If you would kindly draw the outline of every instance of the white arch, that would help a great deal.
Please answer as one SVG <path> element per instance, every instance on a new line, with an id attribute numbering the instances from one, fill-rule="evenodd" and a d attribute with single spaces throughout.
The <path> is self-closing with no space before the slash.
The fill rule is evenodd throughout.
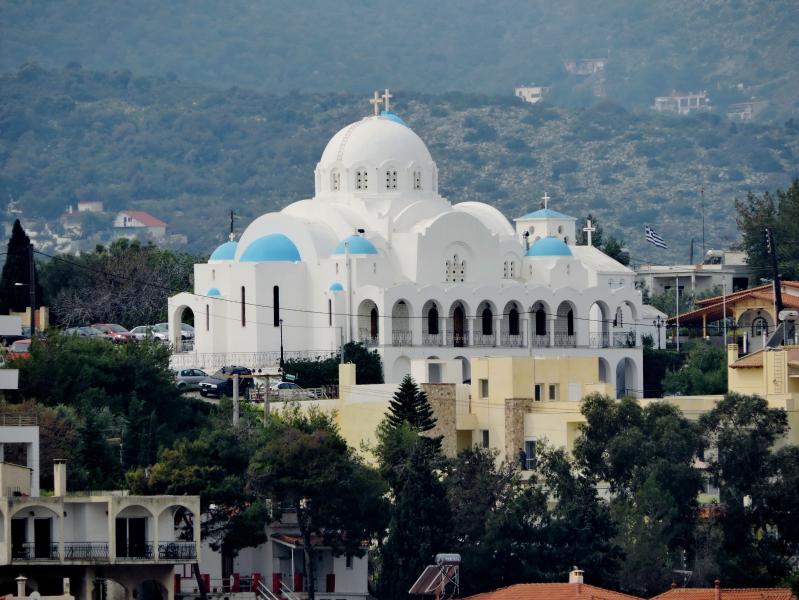
<path id="1" fill-rule="evenodd" d="M 379 336 L 381 327 L 379 310 L 375 301 L 371 299 L 364 299 L 359 305 L 357 311 L 358 335 L 358 340 L 368 346 L 376 346 L 379 341 Z"/>
<path id="2" fill-rule="evenodd" d="M 618 361 L 616 369 L 616 395 L 618 399 L 624 396 L 631 396 L 636 397 L 640 396 L 637 367 L 634 360 L 629 357 L 625 357 Z"/>
<path id="3" fill-rule="evenodd" d="M 406 298 L 401 298 L 395 302 L 392 308 L 391 319 L 392 345 L 397 346 L 408 346 L 413 345 L 411 320 L 414 316 L 410 302 Z"/>
<path id="4" fill-rule="evenodd" d="M 401 381 L 406 375 L 410 374 L 410 357 L 403 355 L 395 359 L 392 369 L 392 381 Z"/>

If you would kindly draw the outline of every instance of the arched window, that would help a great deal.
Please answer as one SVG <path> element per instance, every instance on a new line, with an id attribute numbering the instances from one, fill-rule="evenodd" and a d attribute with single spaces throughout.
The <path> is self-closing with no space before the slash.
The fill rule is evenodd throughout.
<path id="1" fill-rule="evenodd" d="M 752 322 L 751 329 L 753 337 L 755 335 L 759 336 L 762 334 L 768 334 L 769 330 L 768 323 L 765 318 L 761 317 L 756 317 Z"/>
<path id="2" fill-rule="evenodd" d="M 544 308 L 539 308 L 535 314 L 535 321 L 536 335 L 546 335 L 546 314 Z"/>
<path id="3" fill-rule="evenodd" d="M 340 174 L 338 170 L 333 170 L 331 174 L 331 191 L 340 191 Z"/>
<path id="4" fill-rule="evenodd" d="M 332 326 L 332 300 L 328 298 L 328 316 L 329 326 Z"/>
<path id="5" fill-rule="evenodd" d="M 509 274 L 509 261 L 505 261 L 503 267 L 503 278 L 508 278 Z"/>
<path id="6" fill-rule="evenodd" d="M 617 307 L 614 322 L 614 327 L 623 327 L 623 312 L 621 308 L 622 307 Z"/>
<path id="7" fill-rule="evenodd" d="M 465 260 L 462 260 L 460 264 L 460 281 L 463 282 L 465 281 L 466 268 L 466 264 Z"/>
<path id="8" fill-rule="evenodd" d="M 379 333 L 378 324 L 378 313 L 377 308 L 372 308 L 370 312 L 370 337 L 374 339 L 378 337 Z"/>
<path id="9" fill-rule="evenodd" d="M 437 335 L 439 332 L 439 316 L 437 308 L 434 306 L 430 308 L 427 316 L 428 324 L 428 333 L 432 335 Z"/>
<path id="10" fill-rule="evenodd" d="M 365 169 L 358 169 L 356 172 L 356 184 L 355 186 L 356 190 L 368 190 L 368 171 Z"/>
<path id="11" fill-rule="evenodd" d="M 212 269 L 212 281 L 216 280 L 215 279 L 215 269 Z"/>
<path id="12" fill-rule="evenodd" d="M 509 335 L 515 336 L 519 335 L 520 329 L 519 317 L 519 313 L 516 308 L 512 308 L 509 312 L 508 317 L 508 331 Z"/>
<path id="13" fill-rule="evenodd" d="M 510 261 L 510 267 L 509 272 L 510 278 L 514 278 L 515 276 L 515 270 L 516 265 L 515 261 Z"/>
<path id="14" fill-rule="evenodd" d="M 574 317 L 573 310 L 570 309 L 567 314 L 567 335 L 572 336 L 574 335 Z"/>
<path id="15" fill-rule="evenodd" d="M 205 317 L 206 331 L 209 331 L 210 325 L 210 309 L 208 304 L 206 304 L 205 311 Z"/>
<path id="16" fill-rule="evenodd" d="M 398 178 L 396 169 L 388 169 L 385 173 L 385 190 L 397 190 L 397 180 Z"/>
<path id="17" fill-rule="evenodd" d="M 482 312 L 481 319 L 482 317 L 482 335 L 492 335 L 493 331 L 493 315 L 491 309 L 487 306 Z"/>
<path id="18" fill-rule="evenodd" d="M 339 264 L 337 261 L 335 264 L 335 272 L 338 276 L 339 272 Z"/>
<path id="19" fill-rule="evenodd" d="M 413 189 L 417 191 L 422 191 L 422 177 L 421 170 L 416 169 L 413 173 Z"/>
<path id="20" fill-rule="evenodd" d="M 458 254 L 454 254 L 451 260 L 447 260 L 445 264 L 446 272 L 445 281 L 453 283 L 458 282 L 464 282 L 466 277 L 466 264 L 465 260 L 460 260 Z"/>
<path id="21" fill-rule="evenodd" d="M 241 285 L 241 323 L 242 327 L 246 327 L 246 300 L 245 287 Z"/>
<path id="22" fill-rule="evenodd" d="M 280 324 L 280 295 L 279 286 L 275 285 L 273 288 L 273 326 L 277 328 Z"/>

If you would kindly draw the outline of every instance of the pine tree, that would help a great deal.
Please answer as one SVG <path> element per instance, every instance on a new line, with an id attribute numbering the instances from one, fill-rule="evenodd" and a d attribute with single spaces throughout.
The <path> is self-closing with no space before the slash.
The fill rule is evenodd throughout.
<path id="1" fill-rule="evenodd" d="M 21 225 L 19 220 L 14 221 L 12 232 L 7 248 L 7 253 L 0 278 L 0 314 L 7 314 L 11 311 L 20 312 L 25 311 L 30 305 L 30 288 L 26 285 L 17 286 L 15 283 L 30 284 L 30 240 Z M 41 305 L 42 292 L 34 269 L 34 277 L 37 282 L 36 287 L 36 303 L 37 307 Z"/>
<path id="2" fill-rule="evenodd" d="M 405 421 L 417 432 L 424 432 L 433 429 L 436 425 L 436 421 L 426 393 L 420 389 L 410 375 L 406 375 L 403 379 L 389 406 L 388 422 L 394 427 L 398 427 Z"/>

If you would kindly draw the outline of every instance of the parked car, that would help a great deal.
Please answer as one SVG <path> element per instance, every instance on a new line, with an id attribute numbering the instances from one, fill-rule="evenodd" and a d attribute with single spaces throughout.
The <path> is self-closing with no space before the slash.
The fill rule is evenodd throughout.
<path id="1" fill-rule="evenodd" d="M 188 390 L 197 389 L 201 381 L 208 378 L 210 376 L 204 371 L 197 368 L 188 368 L 184 369 L 175 370 L 176 376 L 176 384 L 179 389 L 184 390 Z"/>
<path id="2" fill-rule="evenodd" d="M 118 324 L 93 324 L 92 327 L 101 331 L 112 338 L 115 343 L 127 342 L 134 339 L 129 330 Z"/>
<path id="3" fill-rule="evenodd" d="M 133 337 L 138 340 L 143 340 L 149 338 L 154 338 L 164 342 L 168 342 L 168 331 L 166 327 L 161 327 L 159 323 L 158 325 L 147 325 L 134 327 L 130 332 Z"/>
<path id="4" fill-rule="evenodd" d="M 200 381 L 199 386 L 200 394 L 205 397 L 210 395 L 220 397 L 224 395 L 232 396 L 233 390 L 233 381 L 232 376 L 237 373 L 240 377 L 239 390 L 242 394 L 253 385 L 252 372 L 249 368 L 237 366 L 227 366 L 220 369 L 212 375 Z"/>
<path id="5" fill-rule="evenodd" d="M 190 325 L 181 322 L 181 340 L 185 341 L 194 339 L 194 328 Z M 160 323 L 155 326 L 162 328 L 168 332 L 168 323 Z"/>
<path id="6" fill-rule="evenodd" d="M 30 326 L 21 326 L 21 334 L 18 335 L 12 334 L 0 336 L 0 345 L 5 345 L 7 346 L 18 340 L 25 339 L 29 339 L 31 336 L 31 331 Z"/>
<path id="7" fill-rule="evenodd" d="M 82 337 L 87 337 L 103 339 L 111 341 L 113 338 L 100 330 L 90 326 L 77 327 L 67 328 L 64 332 L 65 335 L 72 335 Z"/>
<path id="8" fill-rule="evenodd" d="M 6 354 L 7 359 L 11 360 L 20 359 L 25 359 L 30 358 L 30 353 L 31 339 L 21 339 L 13 342 L 8 348 Z"/>
<path id="9" fill-rule="evenodd" d="M 281 398 L 298 399 L 316 398 L 317 397 L 314 391 L 305 389 L 295 383 L 279 381 L 271 384 L 270 387 L 270 396 Z"/>

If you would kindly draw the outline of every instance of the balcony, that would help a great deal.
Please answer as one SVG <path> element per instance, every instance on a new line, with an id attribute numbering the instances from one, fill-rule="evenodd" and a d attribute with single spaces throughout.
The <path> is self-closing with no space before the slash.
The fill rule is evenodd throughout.
<path id="1" fill-rule="evenodd" d="M 154 551 L 153 543 L 149 542 L 143 542 L 117 547 L 116 552 L 116 558 L 119 560 L 152 560 Z"/>
<path id="2" fill-rule="evenodd" d="M 422 335 L 422 344 L 425 346 L 441 346 L 443 342 L 443 337 L 441 333 L 430 333 L 424 332 Z"/>
<path id="3" fill-rule="evenodd" d="M 372 335 L 370 329 L 364 328 L 360 328 L 359 331 L 359 340 L 364 346 L 371 347 L 376 347 L 379 343 L 379 339 L 378 335 Z"/>
<path id="4" fill-rule="evenodd" d="M 493 347 L 495 344 L 496 338 L 497 337 L 493 334 L 474 333 L 473 340 L 473 345 L 477 347 Z"/>
<path id="5" fill-rule="evenodd" d="M 547 334 L 539 335 L 537 334 L 532 336 L 532 346 L 535 348 L 544 348 L 549 347 L 549 335 Z"/>
<path id="6" fill-rule="evenodd" d="M 93 542 L 69 542 L 64 544 L 64 560 L 69 561 L 106 561 L 109 557 L 109 548 L 107 543 Z"/>
<path id="7" fill-rule="evenodd" d="M 392 346 L 412 346 L 412 335 L 411 331 L 405 330 L 393 330 L 392 333 Z"/>
<path id="8" fill-rule="evenodd" d="M 12 561 L 30 561 L 51 560 L 55 561 L 59 560 L 59 545 L 56 543 L 41 543 L 28 542 L 12 546 Z"/>
<path id="9" fill-rule="evenodd" d="M 576 337 L 574 334 L 560 333 L 555 333 L 555 337 L 554 342 L 555 347 L 562 347 L 575 348 L 577 344 L 576 343 Z"/>
<path id="10" fill-rule="evenodd" d="M 456 332 L 452 330 L 447 330 L 447 345 L 453 347 L 465 347 L 469 346 L 469 335 L 467 329 L 462 332 Z"/>
<path id="11" fill-rule="evenodd" d="M 613 347 L 636 347 L 636 331 L 629 331 L 613 332 Z"/>
<path id="12" fill-rule="evenodd" d="M 170 542 L 159 543 L 158 548 L 158 556 L 159 560 L 195 560 L 197 556 L 195 543 L 188 541 L 174 541 Z"/>
<path id="13" fill-rule="evenodd" d="M 609 339 L 609 335 L 606 331 L 602 333 L 589 333 L 589 348 L 608 348 L 610 345 Z"/>
<path id="14" fill-rule="evenodd" d="M 524 343 L 523 336 L 519 334 L 513 334 L 503 333 L 501 336 L 501 345 L 504 347 L 508 347 L 519 348 L 524 347 Z"/>

